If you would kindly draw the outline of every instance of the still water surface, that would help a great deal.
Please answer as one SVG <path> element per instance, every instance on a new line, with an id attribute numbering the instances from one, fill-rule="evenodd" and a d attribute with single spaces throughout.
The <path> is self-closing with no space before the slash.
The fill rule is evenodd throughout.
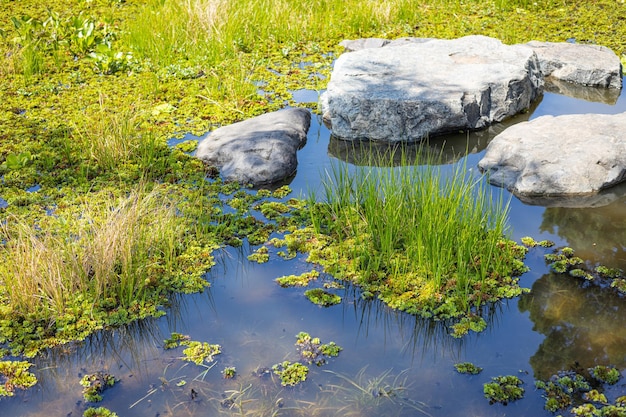
<path id="1" fill-rule="evenodd" d="M 535 390 L 532 382 L 578 363 L 583 367 L 610 363 L 626 371 L 626 301 L 612 293 L 571 278 L 550 273 L 543 260 L 544 249 L 530 250 L 526 262 L 532 270 L 521 277 L 522 285 L 532 289 L 530 294 L 494 306 L 487 331 L 458 340 L 449 336 L 445 326 L 390 310 L 376 301 L 362 301 L 358 290 L 349 286 L 339 292 L 344 302 L 331 308 L 320 308 L 306 301 L 302 289 L 282 289 L 273 280 L 277 277 L 311 270 L 302 256 L 288 261 L 277 257 L 262 266 L 246 260 L 253 249 L 246 244 L 241 249 L 228 248 L 217 254 L 218 264 L 207 274 L 212 287 L 203 294 L 179 297 L 165 317 L 94 336 L 85 346 L 58 349 L 37 360 L 36 371 L 41 384 L 12 398 L 0 400 L 0 416 L 81 416 L 86 407 L 79 382 L 82 375 L 104 370 L 120 379 L 99 404 L 123 416 L 423 416 L 548 416 L 540 391 Z M 626 189 L 620 188 L 592 208 L 543 207 L 511 198 L 511 236 L 517 240 L 524 236 L 554 240 L 558 246 L 571 246 L 586 261 L 626 269 Z M 298 173 L 289 183 L 297 196 L 320 190 L 320 176 L 334 163 L 355 162 L 343 142 L 331 139 L 328 130 L 314 117 L 306 146 L 300 151 Z M 258 377 L 258 370 L 286 360 L 296 361 L 295 336 L 303 330 L 325 343 L 333 341 L 344 348 L 339 357 L 320 367 L 312 365 L 307 382 L 295 388 L 284 388 L 269 376 Z M 534 110 L 516 121 L 546 115 L 626 112 L 626 96 L 605 97 L 592 90 L 572 93 L 601 103 L 547 93 Z M 444 151 L 448 163 L 464 162 L 470 170 L 477 165 L 489 140 L 506 126 L 497 124 L 485 132 L 446 138 Z M 222 352 L 211 369 L 180 361 L 183 349 L 163 350 L 163 340 L 173 332 L 183 333 L 195 340 L 221 344 Z M 482 385 L 497 375 L 518 375 L 525 383 L 525 399 L 506 405 L 490 405 L 483 395 Z M 454 363 L 469 361 L 485 369 L 475 377 L 456 373 Z M 606 393 L 610 400 L 626 393 L 623 379 Z M 237 367 L 237 378 L 225 381 L 220 372 L 227 366 Z M 304 99 L 318 95 L 299 93 Z"/>

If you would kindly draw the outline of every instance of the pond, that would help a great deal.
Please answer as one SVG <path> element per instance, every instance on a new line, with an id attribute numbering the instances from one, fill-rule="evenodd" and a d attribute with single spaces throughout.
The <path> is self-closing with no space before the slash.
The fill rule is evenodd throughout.
<path id="1" fill-rule="evenodd" d="M 86 407 L 79 380 L 86 374 L 108 372 L 120 381 L 103 393 L 103 402 L 91 405 L 106 407 L 121 416 L 413 416 L 548 416 L 541 391 L 534 388 L 534 379 L 548 379 L 552 374 L 575 366 L 616 365 L 623 375 L 626 368 L 626 305 L 623 297 L 571 277 L 551 273 L 542 256 L 553 249 L 531 249 L 525 261 L 531 269 L 520 278 L 522 286 L 533 289 L 529 294 L 493 306 L 486 331 L 455 340 L 444 325 L 391 310 L 376 300 L 364 300 L 358 289 L 348 285 L 336 291 L 344 300 L 338 305 L 323 309 L 307 301 L 302 288 L 280 288 L 273 279 L 312 270 L 301 255 L 288 261 L 275 256 L 266 264 L 253 263 L 246 258 L 255 248 L 245 244 L 239 248 L 227 248 L 217 253 L 217 265 L 207 274 L 212 286 L 202 294 L 176 297 L 165 316 L 96 335 L 83 344 L 53 349 L 35 361 L 39 385 L 0 402 L 0 416 L 81 416 Z M 571 246 L 587 263 L 626 269 L 626 187 L 610 191 L 592 207 L 549 207 L 549 200 L 536 205 L 511 197 L 511 237 L 517 241 L 524 236 L 555 241 L 556 247 Z M 298 173 L 289 182 L 295 196 L 305 196 L 320 189 L 320 178 L 332 163 L 352 163 L 354 157 L 342 142 L 330 137 L 328 129 L 314 116 L 306 145 L 299 153 Z M 301 331 L 320 338 L 322 343 L 334 342 L 343 348 L 339 356 L 320 366 L 311 365 L 307 381 L 295 387 L 284 387 L 266 369 L 286 360 L 297 362 L 296 337 Z M 577 113 L 618 113 L 626 111 L 626 96 L 605 97 L 594 89 L 568 93 L 591 101 L 547 92 L 535 109 L 520 118 Z M 484 132 L 445 138 L 431 146 L 443 146 L 447 164 L 464 163 L 472 170 L 483 155 L 487 142 L 505 126 L 497 125 Z M 212 365 L 200 366 L 181 360 L 183 348 L 164 350 L 164 342 L 174 331 L 189 336 L 192 340 L 221 345 L 221 352 Z M 490 404 L 483 394 L 483 384 L 500 375 L 517 375 L 524 383 L 524 399 L 507 404 Z M 460 362 L 471 362 L 485 369 L 478 375 L 459 374 L 453 365 Z M 626 385 L 623 379 L 604 392 L 611 398 L 626 394 Z M 236 367 L 236 378 L 226 380 L 221 373 L 227 367 Z M 317 100 L 317 93 L 297 92 L 302 100 Z"/>

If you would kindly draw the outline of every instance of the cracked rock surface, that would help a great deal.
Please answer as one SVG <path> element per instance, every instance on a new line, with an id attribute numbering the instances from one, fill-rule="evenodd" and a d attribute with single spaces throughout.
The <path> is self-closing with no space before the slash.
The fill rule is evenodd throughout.
<path id="1" fill-rule="evenodd" d="M 333 135 L 346 140 L 366 139 L 393 142 L 402 141 L 418 141 L 428 136 L 464 130 L 480 129 L 528 109 L 533 101 L 542 94 L 543 78 L 535 51 L 523 45 L 504 45 L 499 40 L 483 36 L 469 36 L 452 40 L 428 39 L 408 40 L 387 44 L 383 47 L 368 47 L 340 55 L 336 63 L 327 90 L 321 99 L 325 120 L 331 124 Z"/>

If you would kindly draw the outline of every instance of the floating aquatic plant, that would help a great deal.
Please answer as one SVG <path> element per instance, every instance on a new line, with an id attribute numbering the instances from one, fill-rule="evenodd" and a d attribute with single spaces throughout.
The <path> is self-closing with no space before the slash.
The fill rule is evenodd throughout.
<path id="1" fill-rule="evenodd" d="M 102 394 L 105 390 L 115 385 L 117 381 L 113 375 L 102 372 L 95 372 L 97 373 L 84 375 L 80 381 L 81 386 L 83 386 L 83 396 L 86 402 L 99 402 L 103 400 Z"/>
<path id="2" fill-rule="evenodd" d="M 587 380 L 581 375 L 575 372 L 560 372 L 552 377 L 549 381 L 536 381 L 535 386 L 539 389 L 544 390 L 545 407 L 548 411 L 555 412 L 559 410 L 564 409 L 572 405 L 574 400 L 574 396 L 580 393 L 590 391 L 591 387 Z"/>
<path id="3" fill-rule="evenodd" d="M 115 413 L 104 407 L 100 407 L 94 408 L 95 407 L 90 407 L 83 413 L 83 417 L 117 417 L 119 416 Z"/>
<path id="4" fill-rule="evenodd" d="M 498 402 L 505 405 L 509 402 L 517 400 L 523 397 L 525 390 L 520 386 L 524 383 L 517 376 L 511 375 L 494 377 L 493 376 L 492 382 L 483 384 L 483 389 L 485 397 L 489 400 L 491 404 Z"/>
<path id="5" fill-rule="evenodd" d="M 464 362 L 455 364 L 454 365 L 455 370 L 460 373 L 476 375 L 482 372 L 483 368 L 477 366 L 470 362 Z"/>
<path id="6" fill-rule="evenodd" d="M 589 371 L 592 377 L 603 383 L 608 383 L 606 384 L 612 385 L 616 384 L 621 376 L 620 371 L 615 367 L 600 365 L 598 365 L 589 369 Z"/>
<path id="7" fill-rule="evenodd" d="M 301 332 L 296 336 L 297 340 L 295 344 L 297 351 L 302 359 L 303 360 L 308 363 L 314 363 L 318 366 L 325 364 L 328 358 L 337 357 L 343 349 L 334 342 L 330 342 L 323 345 L 318 337 L 313 338 L 307 332 Z"/>
<path id="8" fill-rule="evenodd" d="M 236 368 L 234 367 L 225 367 L 221 372 L 224 379 L 231 379 L 235 378 L 236 374 Z"/>
<path id="9" fill-rule="evenodd" d="M 316 288 L 305 291 L 304 295 L 313 303 L 323 307 L 327 307 L 338 304 L 340 303 L 342 299 L 339 295 L 333 294 L 324 290 L 319 288 Z"/>
<path id="10" fill-rule="evenodd" d="M 164 343 L 163 348 L 167 350 L 169 349 L 173 349 L 189 341 L 190 339 L 189 335 L 184 335 L 180 333 L 172 332 L 170 337 L 168 339 L 164 340 Z"/>
<path id="11" fill-rule="evenodd" d="M 31 363 L 24 361 L 0 361 L 0 397 L 7 396 L 13 396 L 16 388 L 25 389 L 32 387 L 37 383 L 37 379 L 33 373 L 29 372 L 29 370 L 32 365 Z"/>
<path id="12" fill-rule="evenodd" d="M 546 248 L 554 246 L 554 242 L 549 240 L 536 241 L 531 237 L 526 236 L 521 238 L 521 243 L 525 246 L 532 248 L 538 246 Z"/>
<path id="13" fill-rule="evenodd" d="M 292 275 L 280 277 L 274 280 L 282 287 L 304 287 L 308 285 L 310 281 L 316 280 L 319 276 L 319 271 L 315 270 L 312 270 L 299 275 Z"/>
<path id="14" fill-rule="evenodd" d="M 181 359 L 200 365 L 205 362 L 209 363 L 213 361 L 215 356 L 221 353 L 221 346 L 217 344 L 210 344 L 206 342 L 192 341 L 183 343 L 188 347 L 183 350 L 183 354 L 186 355 Z"/>
<path id="15" fill-rule="evenodd" d="M 258 249 L 248 256 L 248 260 L 259 263 L 259 264 L 268 262 L 269 260 L 269 256 L 268 249 L 266 246 L 262 246 L 258 248 Z"/>
<path id="16" fill-rule="evenodd" d="M 279 377 L 281 381 L 281 385 L 286 386 L 294 386 L 299 384 L 305 381 L 307 377 L 309 370 L 306 366 L 302 364 L 297 362 L 293 363 L 289 361 L 283 361 L 282 363 L 276 364 L 272 366 L 272 372 Z"/>

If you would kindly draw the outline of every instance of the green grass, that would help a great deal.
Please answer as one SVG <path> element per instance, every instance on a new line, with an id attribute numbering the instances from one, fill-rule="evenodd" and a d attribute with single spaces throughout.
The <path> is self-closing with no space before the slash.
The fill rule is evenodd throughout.
<path id="1" fill-rule="evenodd" d="M 33 353 L 42 346 L 52 345 L 73 338 L 81 338 L 95 329 L 108 325 L 118 325 L 146 315 L 159 315 L 157 308 L 167 303 L 166 295 L 171 291 L 198 291 L 208 285 L 200 276 L 213 262 L 206 252 L 215 249 L 210 246 L 197 252 L 206 256 L 205 261 L 194 260 L 190 263 L 187 252 L 188 232 L 187 217 L 177 214 L 175 204 L 163 193 L 164 189 L 157 189 L 150 192 L 140 189 L 124 198 L 108 197 L 106 193 L 74 209 L 75 217 L 67 213 L 41 219 L 38 224 L 30 225 L 13 216 L 8 218 L 1 231 L 4 244 L 0 248 L 0 289 L 0 342 L 8 342 L 16 352 Z M 194 271 L 191 267 L 198 263 L 199 270 Z"/>
<path id="2" fill-rule="evenodd" d="M 484 182 L 468 173 L 466 165 L 460 164 L 447 173 L 431 159 L 430 164 L 423 166 L 411 166 L 404 162 L 401 166 L 391 169 L 364 168 L 358 167 L 353 170 L 345 164 L 335 164 L 324 184 L 323 203 L 315 203 L 315 195 L 309 203 L 314 206 L 312 218 L 316 233 L 327 234 L 333 242 L 332 246 L 340 259 L 349 260 L 347 270 L 337 272 L 354 281 L 369 291 L 378 292 L 380 298 L 393 307 L 416 314 L 446 318 L 467 314 L 488 302 L 506 296 L 518 295 L 520 291 L 513 277 L 524 271 L 520 259 L 525 252 L 506 239 L 508 206 L 500 199 L 493 197 Z M 509 294 L 504 293 L 502 288 L 508 288 Z M 381 158 L 393 158 L 393 154 Z"/>
<path id="3" fill-rule="evenodd" d="M 324 90 L 342 38 L 411 36 L 452 38 L 476 33 L 497 37 L 508 43 L 537 40 L 592 42 L 606 45 L 622 56 L 626 50 L 626 7 L 611 0 L 572 2 L 559 0 L 425 1 L 254 0 L 141 0 L 45 1 L 4 1 L 0 16 L 0 157 L 0 195 L 9 205 L 0 211 L 4 240 L 0 253 L 0 344 L 11 344 L 17 353 L 78 339 L 103 326 L 126 323 L 154 312 L 166 301 L 166 292 L 198 289 L 200 272 L 210 265 L 210 253 L 217 243 L 238 242 L 262 229 L 244 213 L 224 214 L 218 194 L 233 194 L 219 183 L 204 183 L 203 165 L 179 151 L 167 148 L 167 139 L 187 133 L 202 134 L 216 127 L 292 104 L 290 90 L 302 88 Z M 472 309 L 490 298 L 470 277 L 476 272 L 480 283 L 501 284 L 505 274 L 483 278 L 498 261 L 497 255 L 511 250 L 508 244 L 480 250 L 481 261 L 469 257 L 469 241 L 442 226 L 436 233 L 428 233 L 429 224 L 418 230 L 405 230 L 394 205 L 402 205 L 411 222 L 426 222 L 417 206 L 389 188 L 411 189 L 414 174 L 394 171 L 368 184 L 365 174 L 345 181 L 356 181 L 363 206 L 348 208 L 354 197 L 345 185 L 338 195 L 336 215 L 342 216 L 343 229 L 334 230 L 333 254 L 317 249 L 311 256 L 323 256 L 337 274 L 352 279 L 365 269 L 370 276 L 358 276 L 359 281 L 402 309 L 421 311 L 429 302 L 415 301 L 416 290 L 425 295 L 468 295 L 447 305 L 432 304 L 439 315 Z M 467 229 L 467 236 L 485 235 L 484 246 L 497 240 L 499 219 L 464 213 L 467 222 L 495 229 Z M 172 229 L 162 230 L 145 218 L 129 227 L 132 218 L 142 213 L 170 222 Z M 513 295 L 517 290 L 513 281 L 504 283 L 498 296 Z M 155 279 L 155 293 L 143 289 L 146 277 Z M 393 277 L 390 287 L 376 287 L 383 275 Z M 385 199 L 376 198 L 377 186 L 388 187 Z M 405 259 L 422 261 L 421 267 L 412 270 Z M 149 191 L 156 187 L 169 198 L 154 197 Z M 451 186 L 431 173 L 441 190 Z M 365 237 L 376 236 L 367 244 L 377 251 L 365 251 Z M 449 200 L 447 209 L 468 202 Z M 376 220 L 377 211 L 386 212 L 385 222 Z M 421 245 L 407 243 L 421 234 Z M 430 188 L 430 197 L 445 192 Z M 94 300 L 106 293 L 103 306 Z M 145 184 L 145 193 L 137 190 L 137 183 Z M 428 197 L 419 204 L 434 206 Z M 157 231 L 152 237 L 145 231 L 152 227 Z M 456 250 L 437 252 L 447 245 Z M 173 203 L 180 216 L 172 217 Z M 36 184 L 39 192 L 25 191 Z M 461 182 L 460 189 L 473 186 Z"/>

